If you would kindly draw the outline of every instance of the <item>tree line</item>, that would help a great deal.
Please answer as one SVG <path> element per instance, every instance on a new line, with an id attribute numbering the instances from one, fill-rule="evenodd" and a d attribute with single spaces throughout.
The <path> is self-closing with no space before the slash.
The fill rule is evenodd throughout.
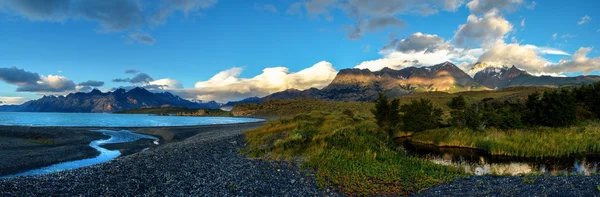
<path id="1" fill-rule="evenodd" d="M 510 101 L 498 102 L 491 98 L 487 98 L 480 101 L 470 103 L 462 95 L 452 98 L 448 105 L 450 109 L 450 119 L 446 122 L 442 121 L 443 111 L 427 99 L 414 100 L 410 103 L 399 106 L 400 99 L 389 100 L 384 93 L 379 94 L 373 113 L 379 126 L 389 131 L 391 136 L 393 131 L 400 129 L 415 132 L 449 126 L 471 129 L 477 131 L 492 127 L 503 129 L 510 129 L 539 126 L 558 127 L 565 127 L 573 125 L 578 121 L 596 119 L 600 119 L 600 82 L 594 84 L 549 90 L 543 92 L 530 94 L 525 101 Z"/>

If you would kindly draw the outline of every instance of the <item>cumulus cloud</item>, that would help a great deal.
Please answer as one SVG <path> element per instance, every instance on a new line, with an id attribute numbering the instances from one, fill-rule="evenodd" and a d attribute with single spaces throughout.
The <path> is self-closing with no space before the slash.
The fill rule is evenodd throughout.
<path id="1" fill-rule="evenodd" d="M 24 103 L 30 100 L 30 99 L 23 97 L 12 97 L 0 96 L 0 105 L 19 105 Z"/>
<path id="2" fill-rule="evenodd" d="M 479 58 L 478 62 L 485 62 L 494 64 L 511 66 L 514 65 L 522 69 L 524 69 L 532 73 L 537 73 L 543 71 L 543 67 L 549 62 L 544 59 L 536 52 L 535 48 L 522 46 L 516 43 L 507 44 L 501 41 L 498 41 L 484 52 Z"/>
<path id="3" fill-rule="evenodd" d="M 596 57 L 592 58 L 588 57 L 589 52 L 593 49 L 589 47 L 580 47 L 574 54 L 570 60 L 560 60 L 559 63 L 548 66 L 547 69 L 550 72 L 556 73 L 569 72 L 582 72 L 586 74 L 596 70 L 600 70 L 600 57 Z"/>
<path id="4" fill-rule="evenodd" d="M 62 92 L 76 89 L 75 88 L 75 83 L 63 76 L 50 75 L 46 76 L 16 68 L 15 66 L 10 68 L 0 68 L 0 80 L 10 84 L 18 86 L 16 91 L 23 92 Z"/>
<path id="5" fill-rule="evenodd" d="M 146 87 L 148 89 L 155 89 L 166 90 L 179 89 L 183 88 L 183 86 L 181 82 L 177 80 L 175 80 L 168 78 L 162 78 L 164 79 L 153 80 L 155 81 L 150 81 Z M 150 86 L 154 86 L 152 88 L 148 87 Z"/>
<path id="6" fill-rule="evenodd" d="M 509 22 L 501 15 L 496 10 L 492 10 L 484 15 L 483 17 L 479 17 L 473 14 L 469 15 L 467 19 L 467 23 L 459 26 L 457 31 L 454 36 L 454 40 L 457 45 L 461 46 L 469 42 L 473 43 L 488 42 L 492 42 L 503 37 L 507 33 L 513 29 L 513 25 Z"/>
<path id="7" fill-rule="evenodd" d="M 103 86 L 105 83 L 103 81 L 99 81 L 90 80 L 83 82 L 82 82 L 77 85 L 80 86 L 84 86 L 99 87 Z"/>
<path id="8" fill-rule="evenodd" d="M 441 63 L 447 61 L 452 61 L 458 63 L 475 61 L 482 52 L 482 49 L 478 48 L 474 49 L 456 48 L 442 38 L 436 35 L 417 32 L 402 40 L 394 39 L 390 44 L 383 48 L 379 53 L 385 57 L 379 59 L 362 62 L 354 67 L 374 71 L 380 70 L 386 67 L 394 69 L 401 69 L 407 67 L 414 66 L 418 67 L 423 66 L 429 66 Z"/>
<path id="9" fill-rule="evenodd" d="M 322 61 L 306 69 L 296 72 L 291 72 L 287 67 L 279 67 L 265 68 L 261 74 L 251 78 L 240 78 L 239 76 L 244 69 L 236 67 L 220 72 L 208 80 L 197 82 L 193 88 L 181 89 L 172 91 L 186 98 L 204 100 L 214 100 L 221 102 L 236 100 L 256 96 L 260 97 L 277 92 L 292 88 L 302 90 L 314 87 L 321 88 L 329 84 L 333 79 L 337 73 L 334 67 L 328 62 Z"/>
<path id="10" fill-rule="evenodd" d="M 411 35 L 407 38 L 400 41 L 397 48 L 397 51 L 404 52 L 409 52 L 424 51 L 427 53 L 435 52 L 442 45 L 444 45 L 444 39 L 436 35 L 424 34 L 420 32 Z"/>
<path id="11" fill-rule="evenodd" d="M 584 15 L 586 16 L 583 16 L 579 22 L 576 24 L 581 25 L 591 20 L 591 16 L 590 18 L 588 15 Z"/>
<path id="12" fill-rule="evenodd" d="M 19 85 L 16 91 L 21 92 L 64 92 L 74 90 L 76 86 L 74 82 L 63 76 L 52 75 L 44 76 L 40 75 L 41 80 L 34 83 L 30 83 Z"/>
<path id="13" fill-rule="evenodd" d="M 301 14 L 303 10 L 310 16 L 322 17 L 328 20 L 333 20 L 330 13 L 336 9 L 343 10 L 351 19 L 355 20 L 355 24 L 347 28 L 349 39 L 357 39 L 361 37 L 366 33 L 381 30 L 390 27 L 394 27 L 398 28 L 404 26 L 404 21 L 397 17 L 401 14 L 415 14 L 425 16 L 438 13 L 440 11 L 456 11 L 460 6 L 464 4 L 464 0 L 422 0 L 418 1 L 410 0 L 352 0 L 348 1 L 340 0 L 309 0 L 292 3 L 287 12 L 289 14 Z"/>
<path id="14" fill-rule="evenodd" d="M 499 11 L 505 10 L 511 12 L 516 10 L 523 2 L 523 0 L 472 0 L 471 2 L 467 3 L 467 6 L 472 13 L 477 14 L 484 14 L 494 10 Z M 531 9 L 536 6 L 534 1 L 533 6 Z"/>
<path id="15" fill-rule="evenodd" d="M 10 84 L 19 85 L 30 84 L 34 84 L 41 80 L 40 75 L 36 73 L 29 72 L 22 69 L 19 69 L 15 67 L 10 67 L 12 68 L 0 68 L 0 80 Z"/>

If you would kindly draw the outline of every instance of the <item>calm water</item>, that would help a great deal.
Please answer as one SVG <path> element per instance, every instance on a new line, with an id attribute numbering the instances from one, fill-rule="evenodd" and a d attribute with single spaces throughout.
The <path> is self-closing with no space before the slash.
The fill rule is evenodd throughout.
<path id="1" fill-rule="evenodd" d="M 49 174 L 65 170 L 69 170 L 91 165 L 97 164 L 109 161 L 121 155 L 120 151 L 116 150 L 110 150 L 100 147 L 100 146 L 108 144 L 119 143 L 123 143 L 136 141 L 140 139 L 150 139 L 155 140 L 155 144 L 158 144 L 158 138 L 152 136 L 135 133 L 133 133 L 127 130 L 116 131 L 106 130 L 93 130 L 96 132 L 100 132 L 111 137 L 108 139 L 92 141 L 89 146 L 99 151 L 101 153 L 97 157 L 86 159 L 72 161 L 60 163 L 45 167 L 31 170 L 13 175 L 6 176 L 1 178 L 7 178 L 21 176 L 41 175 L 45 174 Z"/>
<path id="2" fill-rule="evenodd" d="M 262 121 L 262 119 L 229 117 L 195 117 L 173 116 L 157 116 L 141 114 L 110 114 L 88 113 L 40 113 L 18 112 L 0 112 L 0 125 L 38 126 L 71 126 L 94 127 L 143 127 L 166 126 L 185 126 L 200 125 L 223 124 L 241 123 Z"/>
<path id="3" fill-rule="evenodd" d="M 600 164 L 600 154 L 579 155 L 566 157 L 538 158 L 530 158 L 503 156 L 493 156 L 479 150 L 463 148 L 447 148 L 415 143 L 406 138 L 401 138 L 396 141 L 413 155 L 430 160 L 434 163 L 461 168 L 468 172 L 478 175 L 485 175 L 489 174 L 498 175 L 518 175 L 535 173 L 549 175 L 590 175 L 600 173 L 598 168 Z"/>

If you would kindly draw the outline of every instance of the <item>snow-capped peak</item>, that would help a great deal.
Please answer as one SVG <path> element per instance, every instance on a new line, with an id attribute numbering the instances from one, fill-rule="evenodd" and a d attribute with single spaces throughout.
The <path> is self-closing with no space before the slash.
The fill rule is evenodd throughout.
<path id="1" fill-rule="evenodd" d="M 481 71 L 485 71 L 487 73 L 494 72 L 498 73 L 503 72 L 501 71 L 509 68 L 509 67 L 505 65 L 493 63 L 479 62 L 477 62 L 468 72 L 469 75 L 473 76 L 477 73 Z"/>

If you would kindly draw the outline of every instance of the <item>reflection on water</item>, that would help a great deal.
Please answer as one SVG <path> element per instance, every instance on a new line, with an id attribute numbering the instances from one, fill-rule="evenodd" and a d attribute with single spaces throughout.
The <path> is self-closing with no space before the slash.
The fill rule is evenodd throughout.
<path id="1" fill-rule="evenodd" d="M 140 139 L 150 139 L 154 140 L 154 143 L 157 144 L 159 139 L 153 136 L 145 135 L 131 132 L 127 130 L 116 131 L 108 130 L 93 130 L 96 132 L 100 132 L 111 137 L 109 139 L 99 140 L 92 141 L 89 146 L 99 151 L 100 153 L 97 157 L 86 159 L 64 162 L 41 168 L 32 170 L 17 174 L 3 177 L 1 178 L 7 178 L 21 176 L 41 175 L 45 174 L 49 174 L 65 170 L 69 170 L 91 165 L 102 163 L 109 161 L 121 155 L 120 151 L 116 150 L 110 150 L 100 147 L 100 146 L 108 144 L 121 143 L 131 142 L 136 141 Z"/>
<path id="2" fill-rule="evenodd" d="M 438 164 L 457 167 L 477 175 L 485 175 L 489 174 L 500 175 L 512 175 L 529 174 L 533 173 L 551 175 L 590 175 L 598 173 L 598 165 L 600 162 L 600 155 L 596 154 L 590 155 L 582 155 L 565 157 L 537 158 L 528 158 L 508 156 L 493 156 L 479 150 L 466 148 L 447 148 L 411 142 L 409 138 L 398 138 L 397 143 L 402 146 L 413 155 L 427 159 Z"/>

